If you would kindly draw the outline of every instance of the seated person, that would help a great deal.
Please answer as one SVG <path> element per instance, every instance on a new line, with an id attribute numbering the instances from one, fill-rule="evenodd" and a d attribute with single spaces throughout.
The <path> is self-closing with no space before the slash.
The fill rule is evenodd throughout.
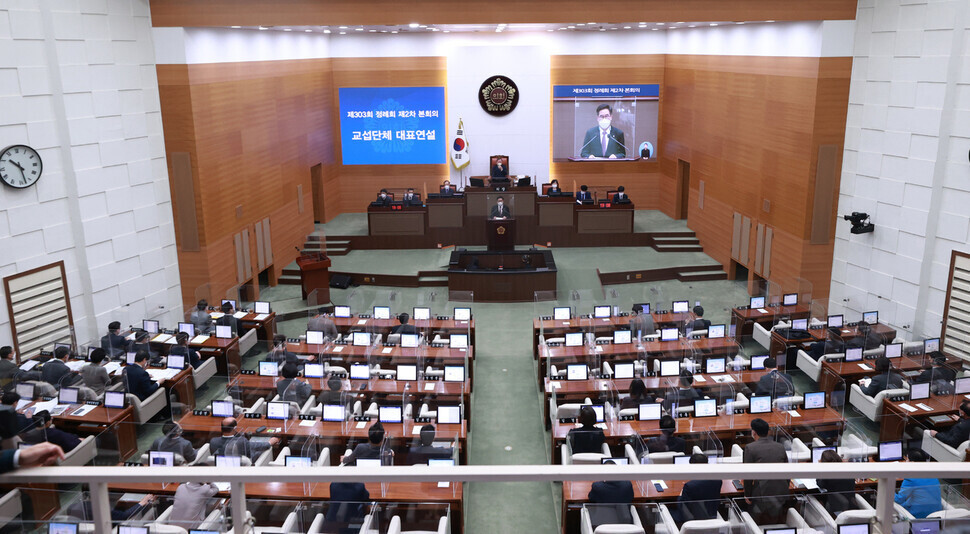
<path id="1" fill-rule="evenodd" d="M 580 188 L 580 192 L 576 196 L 577 203 L 583 204 L 588 203 L 593 203 L 593 198 L 592 194 L 588 190 L 588 186 L 584 184 Z"/>
<path id="2" fill-rule="evenodd" d="M 169 350 L 169 355 L 178 355 L 185 356 L 192 368 L 198 368 L 202 363 L 199 352 L 189 346 L 189 335 L 184 332 L 180 332 L 175 336 L 176 340 L 176 345 Z"/>
<path id="3" fill-rule="evenodd" d="M 449 180 L 445 180 L 440 187 L 439 192 L 442 195 L 452 195 L 457 194 L 457 190 L 452 186 Z"/>
<path id="4" fill-rule="evenodd" d="M 562 192 L 560 188 L 559 183 L 557 179 L 553 179 L 550 183 L 549 187 L 548 187 L 546 192 L 548 196 L 557 196 Z"/>
<path id="5" fill-rule="evenodd" d="M 176 525 L 185 529 L 197 529 L 205 518 L 207 509 L 208 500 L 217 494 L 219 490 L 215 483 L 186 482 L 179 485 L 175 493 L 171 512 L 167 521 L 169 524 Z"/>
<path id="6" fill-rule="evenodd" d="M 711 325 L 711 321 L 703 318 L 705 311 L 703 307 L 697 304 L 692 310 L 696 318 L 691 324 L 691 331 L 704 330 L 708 330 Z"/>
<path id="7" fill-rule="evenodd" d="M 119 321 L 114 321 L 108 324 L 108 333 L 100 339 L 101 346 L 111 358 L 120 358 L 124 356 L 128 342 L 125 337 L 120 335 L 121 325 Z"/>
<path id="8" fill-rule="evenodd" d="M 625 193 L 625 187 L 621 185 L 617 188 L 617 192 L 613 195 L 612 203 L 616 204 L 627 203 L 632 202 L 629 198 Z"/>
<path id="9" fill-rule="evenodd" d="M 902 481 L 894 500 L 901 505 L 916 518 L 926 518 L 929 514 L 943 510 L 939 480 L 934 478 L 925 478 L 921 479 L 907 478 Z M 928 458 L 927 454 L 921 449 L 914 447 L 909 449 L 907 457 L 910 462 L 926 462 Z"/>
<path id="10" fill-rule="evenodd" d="M 632 309 L 633 313 L 630 317 L 629 323 L 633 336 L 638 339 L 642 339 L 642 336 L 651 335 L 656 332 L 656 328 L 652 314 L 643 312 L 643 306 L 640 304 L 635 304 Z"/>
<path id="11" fill-rule="evenodd" d="M 30 428 L 34 423 L 25 415 L 15 411 L 16 404 L 21 400 L 21 396 L 14 391 L 8 391 L 3 393 L 1 402 L 3 407 L 0 410 L 0 434 L 4 438 L 13 436 Z"/>
<path id="12" fill-rule="evenodd" d="M 152 444 L 150 450 L 155 451 L 171 452 L 182 456 L 186 463 L 194 461 L 197 456 L 197 452 L 190 442 L 182 436 L 182 430 L 180 426 L 172 421 L 168 421 L 162 426 L 163 435 L 155 440 Z"/>
<path id="13" fill-rule="evenodd" d="M 504 199 L 502 196 L 498 196 L 496 205 L 491 208 L 489 219 L 506 219 L 511 218 L 511 213 L 509 207 L 504 204 Z"/>
<path id="14" fill-rule="evenodd" d="M 329 525 L 340 524 L 352 524 L 362 522 L 367 514 L 367 508 L 370 501 L 370 496 L 365 484 L 357 482 L 332 482 L 330 486 L 330 503 L 327 510 L 326 521 Z"/>
<path id="15" fill-rule="evenodd" d="M 774 398 L 789 396 L 794 393 L 794 389 L 792 379 L 790 375 L 777 370 L 777 363 L 775 357 L 769 357 L 764 360 L 764 367 L 767 372 L 759 380 L 755 392 L 756 395 L 770 395 Z"/>
<path id="16" fill-rule="evenodd" d="M 216 320 L 216 326 L 230 326 L 233 335 L 240 336 L 244 333 L 239 319 L 234 316 L 235 310 L 230 302 L 226 302 L 221 305 L 221 310 L 224 315 Z"/>
<path id="17" fill-rule="evenodd" d="M 602 453 L 602 446 L 605 441 L 605 436 L 602 429 L 596 427 L 596 414 L 594 410 L 591 406 L 585 405 L 580 408 L 578 420 L 581 426 L 568 430 L 567 439 L 570 443 L 573 454 L 584 453 Z"/>
<path id="18" fill-rule="evenodd" d="M 197 302 L 197 308 L 190 314 L 189 321 L 195 325 L 195 333 L 199 335 L 204 334 L 211 328 L 211 317 L 207 311 L 208 305 L 207 300 L 203 299 Z"/>
<path id="19" fill-rule="evenodd" d="M 314 331 L 322 331 L 325 339 L 334 340 L 338 337 L 338 331 L 334 322 L 328 313 L 324 313 L 321 308 L 321 313 L 315 316 L 308 321 L 307 330 Z"/>
<path id="20" fill-rule="evenodd" d="M 351 454 L 340 458 L 341 465 L 356 465 L 357 458 L 366 459 L 382 459 L 382 465 L 391 460 L 382 458 L 381 451 L 385 436 L 385 432 L 383 426 L 380 422 L 376 422 L 368 429 L 368 442 L 357 444 Z"/>
<path id="21" fill-rule="evenodd" d="M 403 197 L 402 201 L 405 206 L 421 206 L 422 202 L 419 195 L 415 195 L 414 189 L 409 187 Z"/>
<path id="22" fill-rule="evenodd" d="M 287 343 L 286 336 L 282 334 L 276 334 L 273 339 L 273 344 L 274 348 L 268 353 L 264 361 L 274 361 L 278 363 L 290 363 L 299 364 L 301 363 L 300 359 L 297 355 L 286 350 L 286 345 Z M 314 360 L 313 355 L 308 360 Z"/>
<path id="23" fill-rule="evenodd" d="M 418 333 L 417 328 L 413 325 L 408 324 L 410 317 L 408 313 L 401 313 L 398 317 L 399 325 L 396 326 L 391 330 L 391 334 L 414 334 Z"/>
<path id="24" fill-rule="evenodd" d="M 892 364 L 890 359 L 883 355 L 876 358 L 874 365 L 877 374 L 870 378 L 863 378 L 859 383 L 862 391 L 866 396 L 874 397 L 883 390 L 901 388 L 903 383 L 903 377 L 892 370 Z"/>
<path id="25" fill-rule="evenodd" d="M 667 398 L 663 399 L 664 407 L 668 412 L 672 412 L 674 402 L 679 406 L 693 406 L 694 400 L 704 398 L 700 391 L 692 387 L 694 380 L 693 373 L 685 369 L 681 371 L 679 382 L 680 387 L 678 388 L 676 398 Z"/>
<path id="26" fill-rule="evenodd" d="M 842 342 L 840 338 L 833 336 L 823 341 L 813 342 L 807 352 L 816 362 L 825 354 L 832 354 L 843 353 L 845 350 L 845 343 Z"/>
<path id="27" fill-rule="evenodd" d="M 386 207 L 391 205 L 392 200 L 388 193 L 386 189 L 381 189 L 379 194 L 377 198 L 373 203 L 375 205 Z"/>
<path id="28" fill-rule="evenodd" d="M 685 439 L 674 436 L 677 429 L 676 419 L 669 415 L 664 415 L 659 422 L 659 427 L 661 431 L 661 436 L 649 439 L 646 444 L 649 453 L 662 452 L 686 452 L 687 446 Z"/>
<path id="29" fill-rule="evenodd" d="M 231 416 L 223 419 L 221 425 L 222 435 L 214 438 L 210 441 L 210 452 L 213 456 L 224 455 L 241 455 L 255 461 L 263 451 L 279 443 L 279 439 L 275 437 L 265 441 L 252 442 L 244 435 L 237 433 L 237 420 Z"/>
<path id="30" fill-rule="evenodd" d="M 855 508 L 852 504 L 852 496 L 856 490 L 856 483 L 854 479 L 817 479 L 817 486 L 826 493 L 822 494 L 823 503 L 827 511 L 835 517 L 840 513 L 846 510 Z M 842 459 L 836 451 L 832 450 L 825 450 L 820 457 L 820 462 L 825 463 L 841 463 Z"/>
<path id="31" fill-rule="evenodd" d="M 158 381 L 154 381 L 145 369 L 149 364 L 149 355 L 145 350 L 140 350 L 136 352 L 133 365 L 125 365 L 123 372 L 123 380 L 127 392 L 136 395 L 142 402 L 156 392 L 160 384 L 166 380 L 161 377 Z"/>
<path id="32" fill-rule="evenodd" d="M 958 422 L 943 432 L 939 432 L 935 430 L 925 430 L 931 435 L 947 445 L 954 448 L 958 448 L 962 443 L 970 438 L 970 401 L 964 400 L 960 406 L 960 418 Z"/>
<path id="33" fill-rule="evenodd" d="M 941 351 L 934 351 L 929 354 L 931 361 L 931 366 L 924 369 L 920 375 L 913 380 L 914 383 L 930 383 L 935 386 L 952 383 L 956 380 L 956 371 L 948 366 L 946 361 L 946 357 Z"/>
<path id="34" fill-rule="evenodd" d="M 607 524 L 632 524 L 629 505 L 633 502 L 634 494 L 632 483 L 627 480 L 615 480 L 613 481 L 600 481 L 594 482 L 588 495 L 588 502 L 597 506 L 589 506 L 590 521 L 594 529 L 600 525 Z M 616 465 L 614 461 L 607 460 L 606 465 Z M 618 506 L 604 506 L 612 504 Z"/>
<path id="35" fill-rule="evenodd" d="M 323 404 L 338 405 L 342 404 L 342 394 L 341 390 L 342 386 L 342 379 L 337 376 L 333 375 L 328 378 L 327 384 L 329 389 L 322 391 L 318 397 L 318 404 Z"/>
<path id="36" fill-rule="evenodd" d="M 82 367 L 79 372 L 82 378 L 84 386 L 90 388 L 99 395 L 103 395 L 106 388 L 111 384 L 111 380 L 106 370 L 101 364 L 106 358 L 106 351 L 100 347 L 90 352 L 90 362 Z"/>
<path id="37" fill-rule="evenodd" d="M 35 428 L 21 435 L 25 443 L 34 444 L 48 442 L 58 446 L 66 453 L 68 453 L 80 444 L 81 440 L 77 435 L 61 430 L 53 426 L 53 420 L 48 410 L 43 410 L 33 415 L 33 421 Z"/>
<path id="38" fill-rule="evenodd" d="M 629 389 L 629 395 L 621 401 L 620 409 L 629 409 L 638 408 L 640 404 L 656 402 L 656 396 L 648 391 L 642 379 L 636 378 L 631 381 Z"/>
<path id="39" fill-rule="evenodd" d="M 449 447 L 435 447 L 433 444 L 436 434 L 436 430 L 434 426 L 430 424 L 426 424 L 421 427 L 419 438 L 419 445 L 410 447 L 408 451 L 408 461 L 409 465 L 427 464 L 429 459 L 444 459 L 453 458 L 452 449 Z"/>
<path id="40" fill-rule="evenodd" d="M 150 342 L 152 335 L 147 332 L 140 332 L 132 342 L 128 350 L 130 352 L 144 351 L 148 353 L 151 360 L 153 363 L 161 359 L 157 352 L 151 349 Z"/>
<path id="41" fill-rule="evenodd" d="M 72 373 L 66 362 L 70 356 L 70 350 L 66 347 L 58 347 L 54 352 L 53 357 L 46 362 L 41 367 L 41 380 L 57 388 L 61 387 L 62 381 L 67 386 L 76 379 L 70 376 Z"/>
<path id="42" fill-rule="evenodd" d="M 302 407 L 310 397 L 312 393 L 311 385 L 303 381 L 299 380 L 299 366 L 295 363 L 289 362 L 283 364 L 280 370 L 281 379 L 277 383 L 277 392 L 281 400 L 289 402 L 295 402 Z"/>
<path id="43" fill-rule="evenodd" d="M 503 158 L 500 157 L 495 159 L 495 164 L 491 168 L 490 172 L 491 182 L 509 181 L 509 171 L 506 163 Z"/>
<path id="44" fill-rule="evenodd" d="M 717 515 L 717 508 L 721 492 L 722 480 L 693 480 L 686 482 L 677 500 L 678 506 L 672 510 L 672 516 L 675 522 L 679 525 L 687 521 L 714 519 Z M 689 463 L 694 464 L 708 464 L 708 458 L 705 454 L 696 453 L 691 455 Z"/>

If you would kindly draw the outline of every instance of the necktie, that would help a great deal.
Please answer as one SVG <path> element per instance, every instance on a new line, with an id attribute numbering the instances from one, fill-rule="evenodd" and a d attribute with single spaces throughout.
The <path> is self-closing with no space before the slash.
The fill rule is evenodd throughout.
<path id="1" fill-rule="evenodd" d="M 607 143 L 608 145 L 606 132 L 604 129 L 601 133 L 602 156 L 606 157 L 607 147 Z"/>

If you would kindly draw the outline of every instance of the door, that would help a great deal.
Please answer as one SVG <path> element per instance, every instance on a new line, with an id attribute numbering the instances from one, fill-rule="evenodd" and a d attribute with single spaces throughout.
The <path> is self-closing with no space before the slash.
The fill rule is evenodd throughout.
<path id="1" fill-rule="evenodd" d="M 677 207 L 677 219 L 688 219 L 688 209 L 690 185 L 690 164 L 683 160 L 678 159 Z"/>
<path id="2" fill-rule="evenodd" d="M 318 164 L 311 167 L 311 183 L 313 203 L 313 213 L 315 222 L 320 223 L 326 221 L 325 212 L 323 177 L 322 176 L 322 164 Z"/>

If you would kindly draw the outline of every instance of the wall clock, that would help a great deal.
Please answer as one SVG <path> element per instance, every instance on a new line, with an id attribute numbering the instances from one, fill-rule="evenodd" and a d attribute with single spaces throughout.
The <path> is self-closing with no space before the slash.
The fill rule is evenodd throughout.
<path id="1" fill-rule="evenodd" d="M 25 145 L 11 145 L 0 152 L 0 179 L 7 186 L 20 189 L 27 188 L 35 184 L 41 177 L 43 170 L 43 164 L 40 156 L 35 149 Z"/>

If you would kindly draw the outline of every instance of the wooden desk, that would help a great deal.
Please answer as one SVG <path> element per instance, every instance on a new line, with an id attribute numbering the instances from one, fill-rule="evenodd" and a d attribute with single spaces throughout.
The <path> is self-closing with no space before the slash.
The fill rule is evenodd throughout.
<path id="1" fill-rule="evenodd" d="M 448 291 L 469 291 L 474 293 L 475 301 L 484 302 L 534 302 L 536 291 L 545 291 L 554 294 L 557 286 L 557 269 L 551 250 L 536 251 L 456 251 L 451 254 L 448 276 Z M 478 268 L 469 270 L 468 265 L 472 258 L 476 258 L 479 262 Z"/>
<path id="2" fill-rule="evenodd" d="M 575 218 L 575 210 L 574 206 L 578 204 L 573 197 L 555 197 L 537 197 L 538 218 L 540 226 L 573 226 Z"/>
<path id="3" fill-rule="evenodd" d="M 257 339 L 271 341 L 276 333 L 276 312 L 271 312 L 265 319 L 257 320 L 259 314 L 253 313 L 248 314 L 239 320 L 242 324 L 244 328 L 250 329 L 257 328 Z"/>
<path id="4" fill-rule="evenodd" d="M 563 337 L 566 332 L 611 332 L 616 329 L 628 329 L 631 316 L 615 316 L 604 319 L 577 317 L 567 320 L 541 319 L 537 318 L 533 320 L 533 347 L 534 357 L 538 360 L 539 337 L 543 336 L 547 339 L 554 337 Z M 687 323 L 693 321 L 695 317 L 691 311 L 684 313 L 667 313 L 663 314 L 655 313 L 651 314 L 656 327 L 667 326 L 674 326 L 682 330 Z"/>
<path id="5" fill-rule="evenodd" d="M 753 325 L 758 322 L 768 330 L 782 317 L 787 317 L 793 319 L 809 318 L 811 310 L 809 305 L 786 306 L 776 305 L 763 308 L 768 313 L 763 313 L 756 309 L 745 307 L 732 309 L 732 323 L 735 327 L 735 337 L 739 339 L 753 335 Z"/>
<path id="6" fill-rule="evenodd" d="M 504 202 L 510 209 L 513 217 L 517 218 L 534 216 L 537 192 L 534 186 L 516 187 L 511 181 L 508 185 L 498 187 L 505 187 L 505 191 L 498 191 L 493 187 L 465 187 L 464 192 L 467 209 L 467 217 L 487 217 L 498 196 L 504 197 Z"/>
<path id="7" fill-rule="evenodd" d="M 451 196 L 447 197 L 427 198 L 426 203 L 428 213 L 427 218 L 428 228 L 461 228 L 464 226 L 465 210 L 465 202 L 463 197 L 459 196 Z"/>
<path id="8" fill-rule="evenodd" d="M 229 339 L 220 339 L 211 334 L 203 343 L 189 343 L 189 347 L 198 351 L 201 359 L 205 360 L 208 357 L 215 357 L 218 371 L 222 375 L 226 377 L 229 373 L 229 369 L 233 369 L 233 374 L 237 373 L 241 366 L 241 359 L 238 342 L 239 338 L 235 336 Z M 171 343 L 150 341 L 150 348 L 162 356 L 167 356 L 171 347 L 176 346 Z"/>
<path id="9" fill-rule="evenodd" d="M 808 329 L 809 337 L 790 340 L 784 337 L 777 331 L 771 332 L 771 338 L 769 352 L 778 362 L 780 368 L 783 361 L 788 363 L 788 349 L 793 348 L 803 348 L 808 344 L 828 340 L 829 332 L 827 328 Z M 880 336 L 880 343 L 887 343 L 896 337 L 896 330 L 886 325 L 879 323 L 871 326 L 870 335 Z M 857 326 L 841 328 L 841 335 L 843 342 L 862 336 Z"/>
<path id="10" fill-rule="evenodd" d="M 634 214 L 635 208 L 633 204 L 615 204 L 608 208 L 601 208 L 597 205 L 576 205 L 575 208 L 577 233 L 581 234 L 616 233 L 632 233 L 634 226 Z"/>
<path id="11" fill-rule="evenodd" d="M 874 360 L 866 360 L 855 362 L 832 362 L 827 360 L 822 362 L 822 372 L 819 379 L 819 389 L 829 392 L 833 391 L 840 378 L 845 382 L 847 391 L 851 383 L 857 382 L 861 378 L 874 376 L 878 373 L 874 370 Z M 898 371 L 912 371 L 921 369 L 924 364 L 924 356 L 903 356 L 891 359 L 893 367 Z M 959 364 L 959 360 L 955 358 L 948 358 L 948 362 Z M 864 369 L 859 365 L 865 365 L 870 369 Z"/>
<path id="12" fill-rule="evenodd" d="M 122 409 L 106 408 L 102 405 L 83 416 L 73 416 L 69 413 L 82 405 L 78 404 L 73 406 L 60 415 L 53 416 L 53 420 L 56 426 L 62 430 L 76 434 L 82 437 L 90 435 L 98 436 L 106 431 L 110 431 L 117 441 L 121 460 L 125 460 L 138 452 L 137 440 L 134 422 L 133 408 L 129 405 Z M 21 412 L 31 409 L 36 402 L 26 406 Z"/>
<path id="13" fill-rule="evenodd" d="M 880 441 L 890 441 L 902 439 L 905 429 L 912 425 L 919 425 L 925 428 L 931 428 L 942 429 L 958 422 L 960 405 L 965 399 L 964 395 L 943 395 L 915 401 L 910 400 L 896 401 L 884 399 L 882 420 L 880 422 Z M 951 422 L 947 424 L 939 424 L 933 423 L 927 418 L 937 415 L 945 415 L 950 416 Z M 915 412 L 911 412 L 902 407 L 903 403 L 917 409 Z M 917 407 L 921 403 L 932 408 L 930 412 Z"/>
<path id="14" fill-rule="evenodd" d="M 369 235 L 374 236 L 391 236 L 424 235 L 426 226 L 427 209 L 422 206 L 409 206 L 396 209 L 392 206 L 387 207 L 367 206 Z"/>
<path id="15" fill-rule="evenodd" d="M 474 350 L 471 346 L 466 349 L 453 349 L 446 347 L 434 347 L 426 346 L 418 348 L 384 347 L 380 345 L 376 348 L 348 345 L 325 345 L 307 344 L 304 340 L 297 343 L 286 343 L 286 350 L 295 354 L 319 356 L 321 361 L 342 361 L 356 363 L 382 363 L 386 362 L 407 363 L 415 363 L 421 361 L 427 366 L 433 363 L 463 365 L 467 362 L 466 374 L 471 379 L 473 371 L 472 361 L 474 357 Z"/>
<path id="16" fill-rule="evenodd" d="M 466 406 L 465 410 L 466 416 L 469 412 L 471 387 L 470 381 L 459 382 L 446 382 L 442 380 L 428 381 L 424 382 L 420 388 L 412 382 L 376 378 L 369 380 L 344 380 L 341 390 L 357 395 L 362 395 L 369 398 L 374 395 L 401 395 L 406 391 L 418 397 L 433 397 L 440 401 L 462 401 Z M 245 393 L 257 396 L 273 395 L 277 393 L 277 378 L 254 375 L 240 375 L 232 382 L 232 386 L 241 388 Z M 300 378 L 310 384 L 315 395 L 325 390 L 329 390 L 327 383 L 328 378 Z M 428 384 L 434 385 L 434 390 L 425 389 Z M 366 389 L 360 389 L 362 385 Z"/>

